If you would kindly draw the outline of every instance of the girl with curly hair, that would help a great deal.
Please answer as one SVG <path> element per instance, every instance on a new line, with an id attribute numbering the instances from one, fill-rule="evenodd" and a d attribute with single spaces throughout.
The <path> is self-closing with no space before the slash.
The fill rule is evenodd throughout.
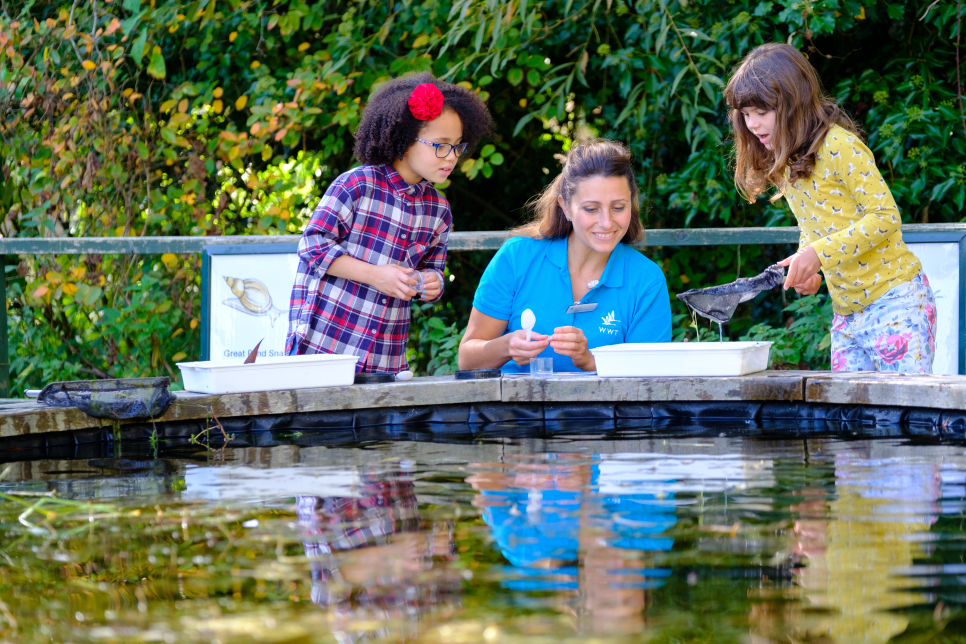
<path id="1" fill-rule="evenodd" d="M 391 80 L 376 91 L 367 104 L 356 134 L 355 155 L 363 164 L 341 175 L 330 185 L 303 232 L 298 248 L 299 266 L 291 297 L 286 355 L 325 353 L 358 355 L 357 372 L 394 374 L 407 369 L 406 353 L 411 299 L 419 294 L 425 302 L 441 298 L 448 238 L 452 221 L 450 205 L 434 185 L 446 181 L 461 156 L 466 155 L 492 128 L 492 120 L 485 105 L 475 93 L 424 73 Z"/>
<path id="2" fill-rule="evenodd" d="M 936 313 L 934 296 L 920 262 L 902 241 L 901 217 L 891 193 L 852 120 L 823 92 L 817 73 L 801 52 L 786 44 L 771 43 L 757 47 L 743 59 L 724 90 L 735 135 L 736 162 L 735 183 L 740 194 L 751 202 L 771 185 L 778 189 L 773 201 L 784 195 L 799 224 L 801 232 L 799 252 L 779 263 L 789 268 L 785 286 L 803 294 L 816 294 L 825 276 L 835 313 L 831 329 L 833 370 L 931 373 L 935 351 Z"/>

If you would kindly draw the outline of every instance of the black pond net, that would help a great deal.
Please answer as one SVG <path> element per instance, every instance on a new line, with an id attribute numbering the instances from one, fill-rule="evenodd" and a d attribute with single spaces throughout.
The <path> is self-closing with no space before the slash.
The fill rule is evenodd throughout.
<path id="1" fill-rule="evenodd" d="M 92 417 L 117 420 L 138 419 L 153 419 L 162 416 L 171 402 L 172 397 L 169 391 L 170 379 L 166 377 L 60 382 L 47 385 L 38 396 L 38 401 L 53 407 L 77 407 Z"/>
<path id="2" fill-rule="evenodd" d="M 762 291 L 771 289 L 782 284 L 784 280 L 784 268 L 776 264 L 769 267 L 759 275 L 748 278 L 740 278 L 728 284 L 699 289 L 693 289 L 676 295 L 678 299 L 682 300 L 695 312 L 709 319 L 722 324 L 730 321 L 738 304 L 751 300 Z"/>

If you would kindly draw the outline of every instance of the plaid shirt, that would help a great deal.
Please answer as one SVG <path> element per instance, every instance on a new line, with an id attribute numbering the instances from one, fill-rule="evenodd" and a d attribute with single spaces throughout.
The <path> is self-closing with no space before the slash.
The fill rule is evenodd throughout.
<path id="1" fill-rule="evenodd" d="M 420 513 L 413 480 L 403 472 L 394 472 L 378 477 L 365 476 L 360 497 L 324 497 L 301 495 L 296 496 L 296 508 L 305 553 L 310 562 L 313 600 L 321 605 L 329 605 L 333 599 L 329 582 L 342 581 L 335 553 L 391 543 L 392 534 L 418 532 L 420 527 Z"/>
<path id="2" fill-rule="evenodd" d="M 427 180 L 411 186 L 390 166 L 363 165 L 341 175 L 329 187 L 305 229 L 298 248 L 300 261 L 291 297 L 286 354 L 332 353 L 361 356 L 356 371 L 395 373 L 407 369 L 406 348 L 410 318 L 410 302 L 384 294 L 369 285 L 329 275 L 327 271 L 334 260 L 345 254 L 373 265 L 396 264 L 415 269 L 436 271 L 442 286 L 448 240 L 452 219 L 449 204 Z"/>
<path id="3" fill-rule="evenodd" d="M 419 530 L 420 516 L 413 480 L 372 481 L 364 486 L 361 497 L 323 497 L 300 495 L 296 496 L 296 508 L 306 554 L 311 560 L 317 560 L 333 553 L 389 543 L 391 535 L 403 532 L 415 532 Z"/>

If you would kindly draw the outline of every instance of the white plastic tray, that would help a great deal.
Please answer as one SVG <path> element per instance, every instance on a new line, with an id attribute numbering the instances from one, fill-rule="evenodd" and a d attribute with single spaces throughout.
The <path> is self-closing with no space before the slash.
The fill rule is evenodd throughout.
<path id="1" fill-rule="evenodd" d="M 766 370 L 771 342 L 676 342 L 672 343 L 638 343 L 611 345 L 590 350 L 595 356 L 597 372 L 600 377 L 710 376 L 738 376 Z"/>
<path id="2" fill-rule="evenodd" d="M 306 355 L 258 359 L 254 364 L 244 364 L 241 360 L 177 363 L 183 376 L 185 391 L 215 394 L 301 389 L 353 384 L 356 364 L 359 358 L 351 355 L 325 354 Z"/>

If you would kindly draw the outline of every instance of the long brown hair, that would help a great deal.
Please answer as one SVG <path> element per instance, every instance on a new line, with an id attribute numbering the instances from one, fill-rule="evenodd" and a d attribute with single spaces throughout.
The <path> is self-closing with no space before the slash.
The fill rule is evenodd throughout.
<path id="1" fill-rule="evenodd" d="M 784 171 L 788 168 L 790 181 L 806 178 L 812 174 L 816 161 L 816 153 L 832 125 L 837 124 L 858 136 L 859 132 L 852 120 L 832 99 L 825 95 L 816 71 L 801 52 L 789 45 L 781 43 L 768 43 L 755 48 L 741 62 L 727 84 L 723 94 L 730 109 L 730 119 L 736 139 L 735 184 L 741 196 L 751 202 L 771 184 L 778 188 L 778 194 L 773 197 L 773 201 L 782 196 L 785 186 Z M 773 149 L 769 150 L 747 129 L 741 110 L 747 106 L 776 112 L 775 131 L 771 136 Z"/>
<path id="2" fill-rule="evenodd" d="M 632 165 L 633 158 L 630 150 L 618 141 L 599 139 L 580 143 L 574 143 L 568 152 L 560 174 L 545 188 L 541 194 L 526 205 L 533 214 L 533 219 L 530 223 L 512 230 L 510 236 L 520 236 L 538 239 L 557 239 L 566 238 L 573 228 L 559 204 L 558 197 L 569 204 L 580 181 L 592 177 L 626 177 L 631 193 L 631 217 L 629 226 L 620 242 L 631 244 L 643 241 L 645 232 L 639 216 L 639 191 Z"/>

